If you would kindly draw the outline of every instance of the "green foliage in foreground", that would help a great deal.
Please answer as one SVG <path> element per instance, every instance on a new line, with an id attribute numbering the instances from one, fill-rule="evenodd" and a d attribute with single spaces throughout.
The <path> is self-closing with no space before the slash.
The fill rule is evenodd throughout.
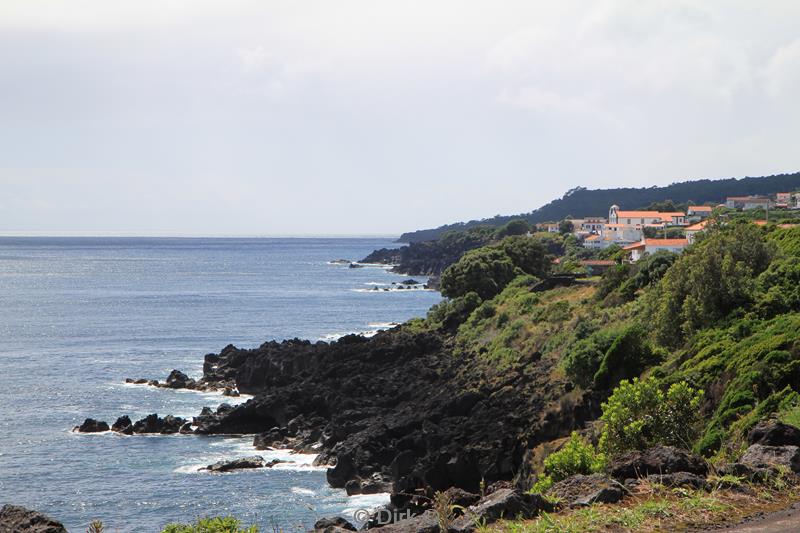
<path id="1" fill-rule="evenodd" d="M 224 517 L 202 518 L 191 524 L 168 524 L 161 533 L 258 533 L 258 529 L 256 525 L 246 528 L 242 528 L 240 521 L 232 517 Z"/>
<path id="2" fill-rule="evenodd" d="M 703 391 L 695 390 L 685 382 L 674 383 L 665 391 L 655 378 L 642 380 L 622 381 L 603 405 L 603 413 L 601 419 L 604 423 L 599 448 L 609 456 L 630 450 L 643 449 L 660 444 L 686 448 L 690 448 L 697 437 L 700 421 L 699 409 L 704 397 Z"/>
<path id="3" fill-rule="evenodd" d="M 544 474 L 538 480 L 530 492 L 537 493 L 543 493 L 554 483 L 576 474 L 581 474 L 585 475 L 602 471 L 605 467 L 606 463 L 605 455 L 598 453 L 594 446 L 576 432 L 572 432 L 568 440 L 561 449 L 549 455 L 544 461 Z"/>

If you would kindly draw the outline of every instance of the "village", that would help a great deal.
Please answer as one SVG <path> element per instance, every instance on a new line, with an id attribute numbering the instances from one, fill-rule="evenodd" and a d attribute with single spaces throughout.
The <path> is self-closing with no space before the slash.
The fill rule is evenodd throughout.
<path id="1" fill-rule="evenodd" d="M 787 212 L 800 210 L 800 192 L 780 192 L 770 196 L 743 196 L 727 197 L 725 202 L 717 205 L 688 205 L 684 211 L 623 210 L 617 205 L 610 206 L 607 218 L 601 217 L 568 218 L 562 221 L 539 224 L 536 229 L 541 232 L 571 234 L 587 249 L 604 250 L 615 246 L 626 252 L 626 259 L 634 263 L 647 255 L 662 251 L 680 253 L 688 246 L 694 243 L 698 235 L 715 221 L 720 221 L 738 213 L 763 213 L 765 218 L 751 218 L 752 223 L 763 226 L 773 222 L 782 227 L 800 225 L 800 219 L 785 216 Z M 613 261 L 595 260 L 585 260 L 584 266 L 594 270 L 603 270 Z M 776 213 L 785 214 L 775 220 Z M 773 220 L 769 220 L 772 209 Z"/>

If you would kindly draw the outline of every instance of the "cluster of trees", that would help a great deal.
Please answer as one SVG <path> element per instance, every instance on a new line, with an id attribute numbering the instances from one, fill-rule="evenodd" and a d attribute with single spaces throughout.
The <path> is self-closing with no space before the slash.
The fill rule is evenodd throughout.
<path id="1" fill-rule="evenodd" d="M 498 294 L 517 276 L 526 274 L 538 277 L 546 277 L 552 266 L 553 257 L 540 239 L 521 236 L 510 236 L 496 244 L 467 252 L 460 260 L 446 269 L 441 276 L 441 290 L 443 295 L 450 298 L 458 298 L 474 292 L 482 299 L 489 299 Z"/>

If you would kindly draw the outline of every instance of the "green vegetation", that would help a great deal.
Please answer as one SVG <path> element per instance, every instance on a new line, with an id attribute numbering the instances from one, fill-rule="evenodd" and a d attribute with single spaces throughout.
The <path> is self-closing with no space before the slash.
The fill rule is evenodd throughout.
<path id="1" fill-rule="evenodd" d="M 193 523 L 187 524 L 168 524 L 161 533 L 258 533 L 258 528 L 254 526 L 243 528 L 239 520 L 229 516 L 225 517 L 202 518 Z"/>
<path id="2" fill-rule="evenodd" d="M 593 445 L 573 431 L 568 440 L 561 449 L 549 455 L 544 462 L 544 471 L 537 481 L 531 492 L 536 493 L 544 493 L 552 484 L 575 474 L 589 474 L 602 471 L 605 467 L 606 462 L 605 455 L 597 452 Z"/>
<path id="3" fill-rule="evenodd" d="M 697 391 L 683 382 L 673 383 L 665 393 L 656 379 L 650 378 L 643 380 L 622 381 L 603 405 L 603 430 L 598 447 L 604 452 L 611 455 L 630 450 L 641 450 L 658 444 L 669 445 L 685 448 L 690 447 L 697 437 L 700 423 L 699 408 L 703 399 L 703 391 Z"/>
<path id="4" fill-rule="evenodd" d="M 483 299 L 493 298 L 518 275 L 525 274 L 540 276 L 546 275 L 553 260 L 540 240 L 519 236 L 504 238 L 500 243 L 467 252 L 460 260 L 446 269 L 441 278 L 442 294 L 449 297 L 459 297 L 473 292 Z"/>

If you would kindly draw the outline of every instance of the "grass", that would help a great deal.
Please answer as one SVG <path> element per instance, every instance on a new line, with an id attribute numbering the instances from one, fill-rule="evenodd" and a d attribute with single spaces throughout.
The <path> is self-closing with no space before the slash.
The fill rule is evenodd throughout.
<path id="1" fill-rule="evenodd" d="M 701 490 L 671 489 L 643 480 L 632 495 L 618 504 L 596 504 L 590 507 L 564 510 L 558 513 L 544 513 L 532 520 L 501 521 L 488 527 L 496 532 L 513 533 L 571 533 L 601 531 L 633 531 L 640 532 L 671 531 L 691 528 L 731 524 L 758 513 L 774 511 L 790 505 L 800 494 L 794 485 L 786 485 L 779 489 L 769 485 L 753 486 L 760 490 L 747 493 L 727 488 L 716 489 L 709 493 Z M 741 479 L 723 479 L 727 482 L 745 484 Z"/>

